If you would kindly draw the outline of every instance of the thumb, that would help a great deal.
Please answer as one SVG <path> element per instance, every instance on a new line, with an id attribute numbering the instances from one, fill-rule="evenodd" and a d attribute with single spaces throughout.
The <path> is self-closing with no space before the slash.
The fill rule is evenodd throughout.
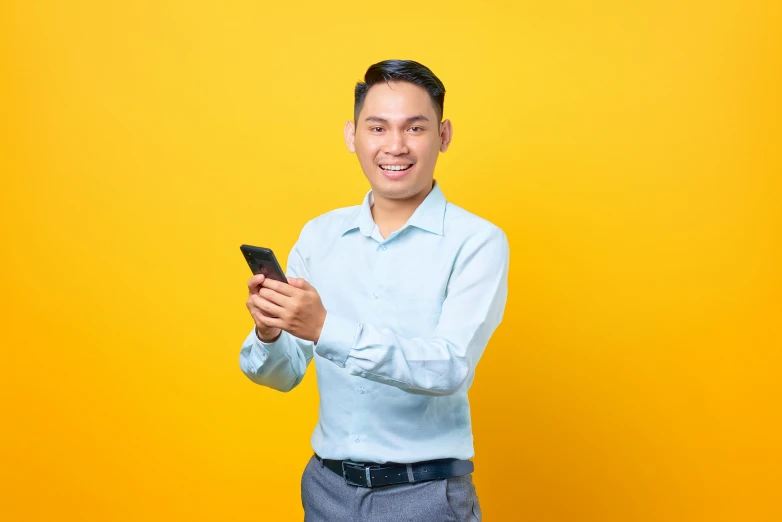
<path id="1" fill-rule="evenodd" d="M 288 281 L 290 285 L 300 289 L 308 289 L 310 286 L 305 279 L 301 278 L 290 277 L 289 276 Z"/>

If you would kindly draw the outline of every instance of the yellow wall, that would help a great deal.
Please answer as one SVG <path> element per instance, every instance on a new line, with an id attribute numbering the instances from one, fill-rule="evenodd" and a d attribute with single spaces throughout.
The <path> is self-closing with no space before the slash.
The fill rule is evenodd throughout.
<path id="1" fill-rule="evenodd" d="M 269 246 L 284 260 L 305 221 L 332 208 L 359 203 L 368 187 L 357 162 L 343 147 L 342 127 L 352 114 L 352 88 L 370 63 L 389 58 L 413 58 L 431 67 L 447 86 L 445 113 L 454 122 L 455 142 L 438 166 L 437 177 L 450 200 L 501 225 L 511 241 L 510 297 L 505 318 L 481 362 L 471 395 L 477 451 L 475 478 L 487 521 L 782 521 L 781 389 L 782 306 L 781 15 L 779 2 L 483 2 L 270 3 L 248 2 L 5 2 L 0 9 L 0 114 L 2 345 L 0 460 L 0 520 L 300 520 L 299 482 L 318 408 L 314 376 L 289 395 L 252 385 L 238 370 L 238 350 L 252 323 L 244 305 L 248 272 L 238 248 L 241 242 Z"/>

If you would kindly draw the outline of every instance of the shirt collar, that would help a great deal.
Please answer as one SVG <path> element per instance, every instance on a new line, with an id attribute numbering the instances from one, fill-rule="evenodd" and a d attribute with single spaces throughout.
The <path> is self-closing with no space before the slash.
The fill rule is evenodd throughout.
<path id="1" fill-rule="evenodd" d="M 418 207 L 410 218 L 405 226 L 413 226 L 443 236 L 445 210 L 446 210 L 446 199 L 439 185 L 435 179 L 432 189 L 425 199 Z M 342 228 L 342 235 L 354 229 L 358 228 L 363 235 L 369 237 L 376 225 L 372 217 L 371 208 L 374 203 L 374 197 L 371 189 L 365 196 L 362 204 L 356 211 L 346 218 Z"/>

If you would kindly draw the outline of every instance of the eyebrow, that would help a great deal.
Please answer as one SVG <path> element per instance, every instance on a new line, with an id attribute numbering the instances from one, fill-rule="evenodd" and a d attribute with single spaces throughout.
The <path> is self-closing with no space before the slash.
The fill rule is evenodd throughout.
<path id="1" fill-rule="evenodd" d="M 429 122 L 428 118 L 421 114 L 413 116 L 406 119 L 404 123 L 407 124 L 413 123 L 419 121 L 424 121 Z M 369 116 L 364 120 L 367 122 L 371 121 L 376 122 L 387 124 L 389 120 L 376 116 Z"/>

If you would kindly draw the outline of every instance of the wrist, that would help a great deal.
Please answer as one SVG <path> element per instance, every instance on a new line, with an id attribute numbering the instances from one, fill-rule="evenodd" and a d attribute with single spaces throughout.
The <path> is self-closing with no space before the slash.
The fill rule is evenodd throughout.
<path id="1" fill-rule="evenodd" d="M 321 320 L 319 321 L 319 325 L 316 329 L 315 334 L 315 339 L 314 341 L 316 345 L 320 339 L 325 323 L 328 313 L 324 308 Z"/>
<path id="2" fill-rule="evenodd" d="M 277 333 L 270 336 L 266 336 L 262 335 L 258 327 L 256 325 L 256 335 L 259 340 L 265 343 L 272 343 L 278 340 L 281 335 L 282 331 L 281 329 L 276 329 Z"/>

